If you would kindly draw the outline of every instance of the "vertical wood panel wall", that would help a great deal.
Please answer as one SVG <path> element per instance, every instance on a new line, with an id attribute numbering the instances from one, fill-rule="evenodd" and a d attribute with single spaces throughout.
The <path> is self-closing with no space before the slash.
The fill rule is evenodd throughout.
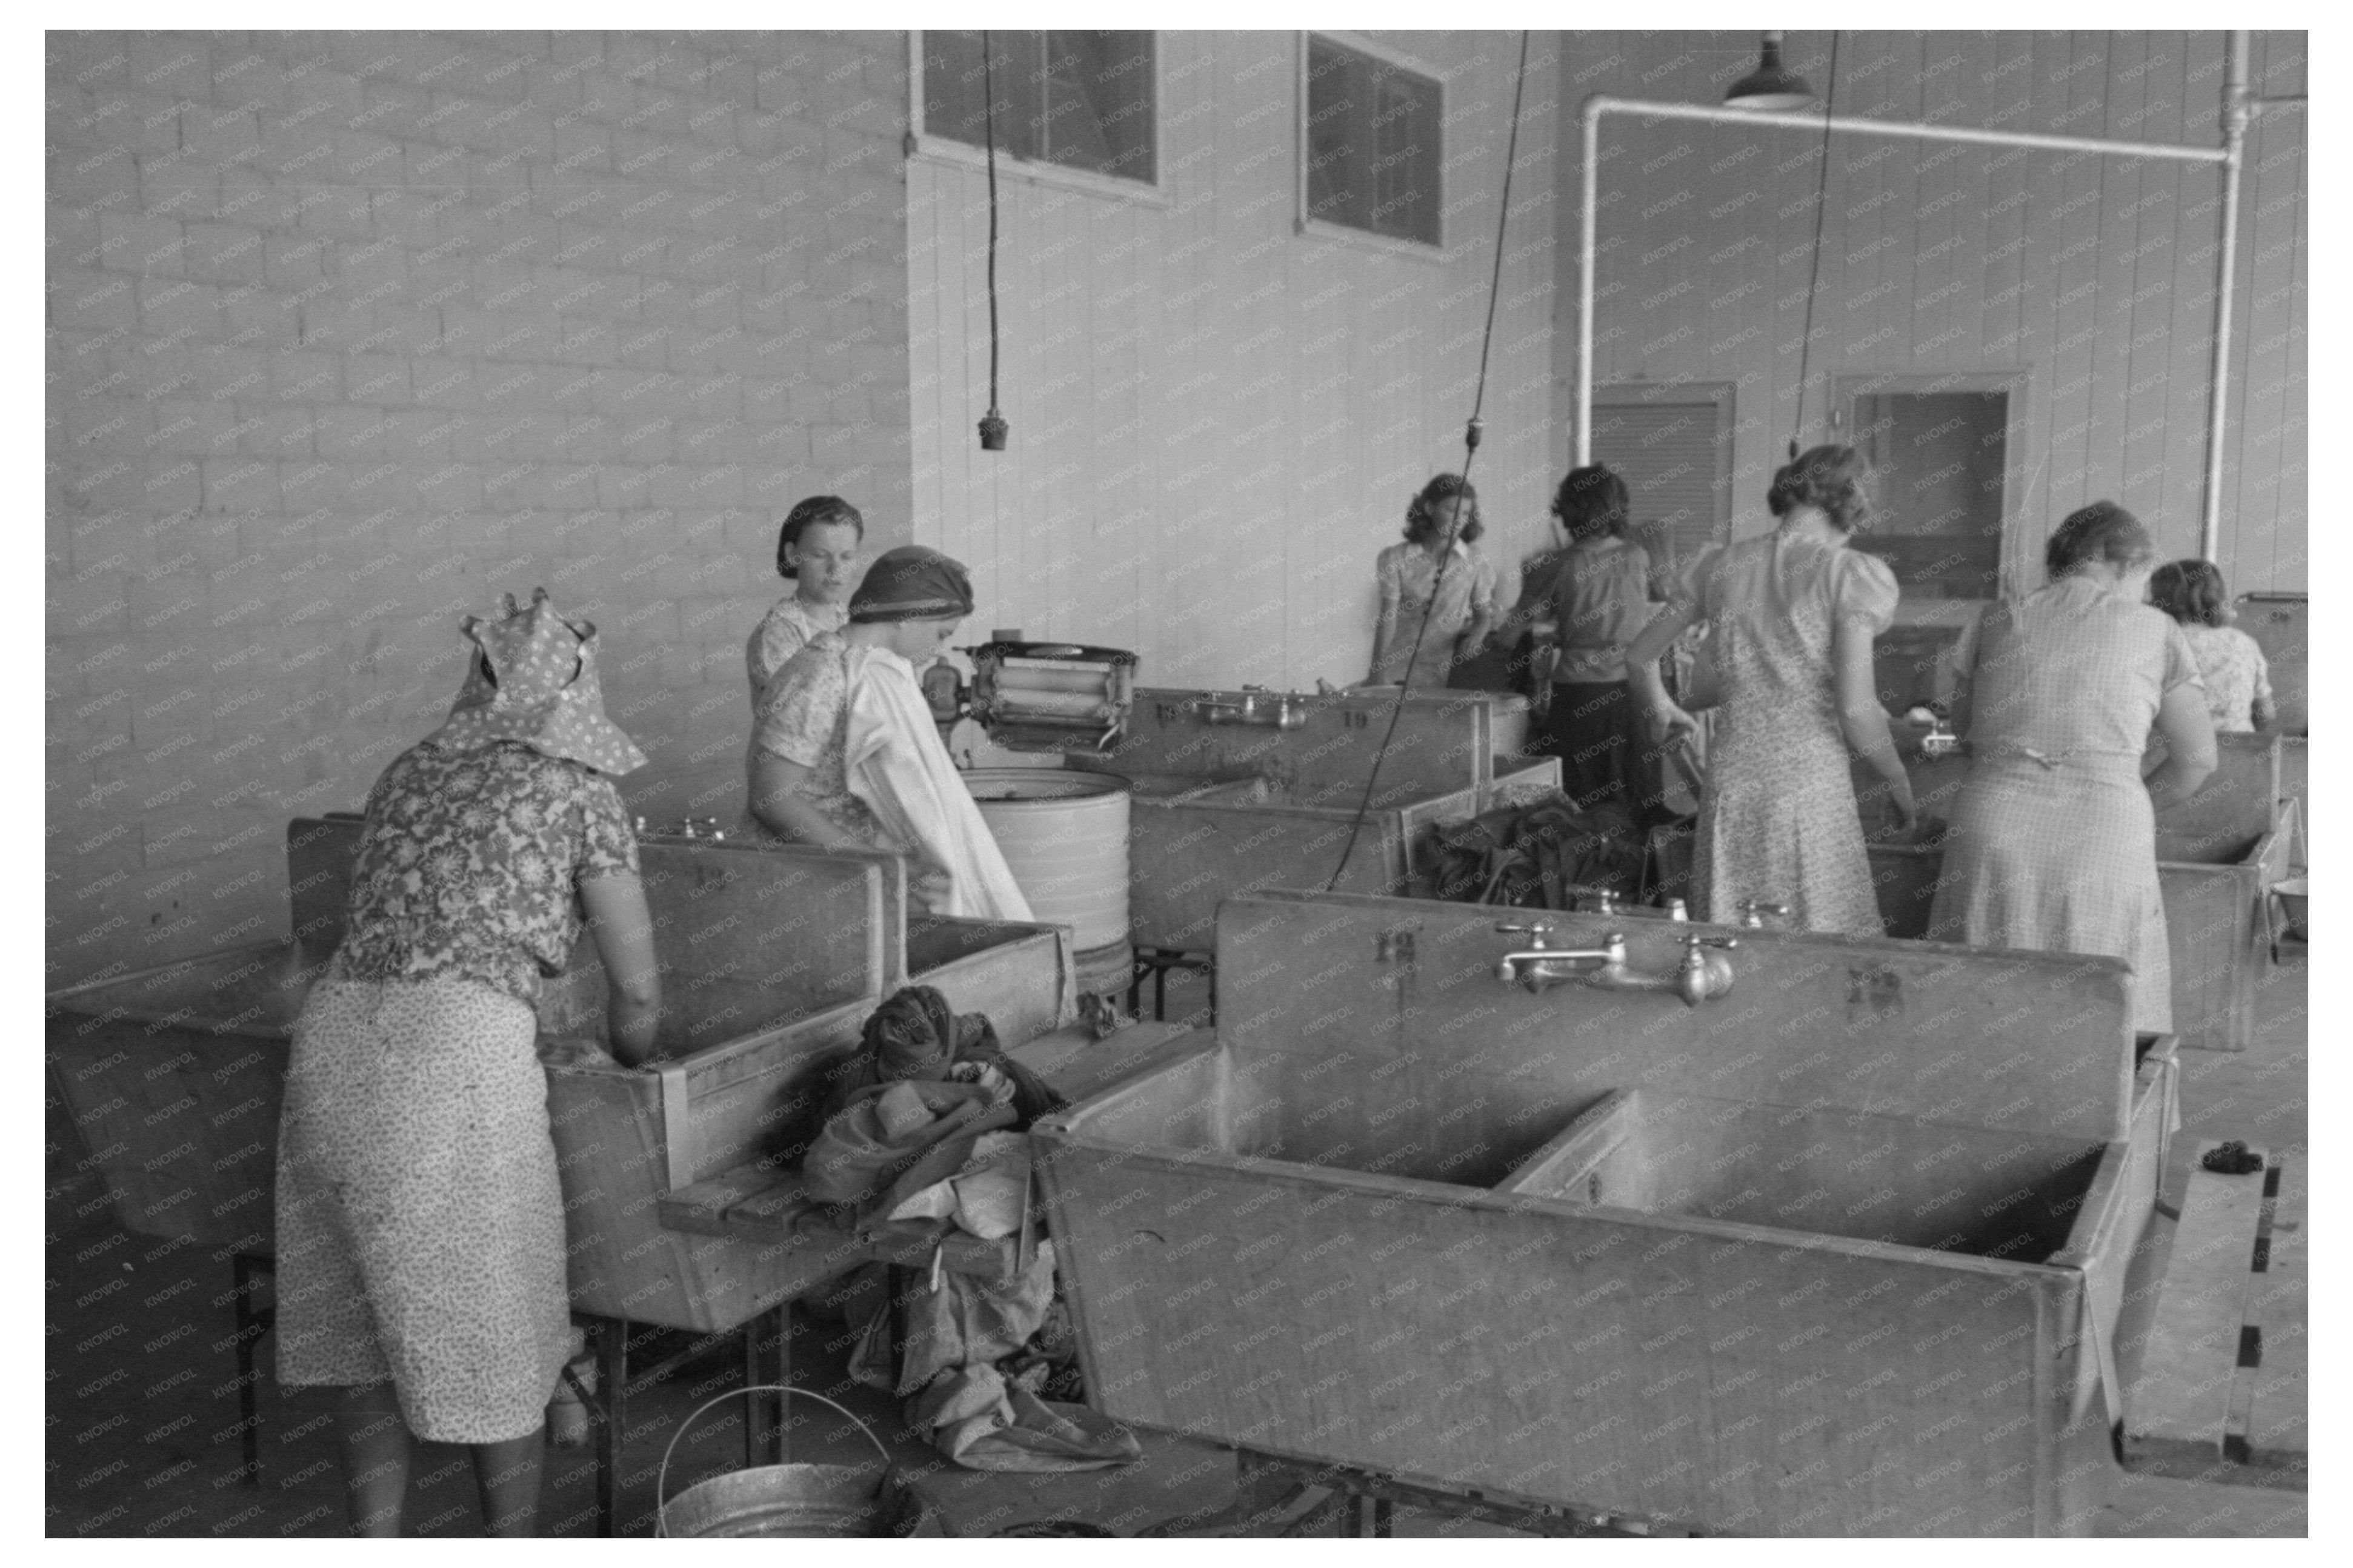
<path id="1" fill-rule="evenodd" d="M 2069 510 L 2093 499 L 2116 498 L 2147 521 L 2168 555 L 2198 552 L 2220 227 L 2220 170 L 2203 165 L 1839 135 L 1831 139 L 1802 437 L 1829 438 L 1825 392 L 1839 374 L 2024 369 L 2032 375 L 2024 421 L 2030 483 L 2006 521 L 2005 564 L 2018 586 L 2039 585 L 2047 532 Z M 1763 531 L 1765 487 L 1793 430 L 1822 141 L 1799 131 L 1641 121 L 1615 115 L 1603 121 L 1597 273 L 1596 382 L 1736 381 L 1734 536 Z M 2208 33 L 1846 33 L 1839 37 L 1835 110 L 1841 114 L 2218 146 L 2225 35 Z M 2305 114 L 2295 110 L 2259 116 L 2248 140 L 2232 327 L 2220 562 L 2233 591 L 2306 589 Z M 1589 94 L 1715 103 L 1757 58 L 1749 33 L 1579 33 L 1563 35 L 1556 365 L 1563 391 L 1556 462 L 1567 462 L 1575 378 L 1578 107 Z M 2256 33 L 2250 74 L 2259 95 L 2304 92 L 2306 35 Z M 1830 84 L 1830 34 L 1792 33 L 1785 52 L 1820 93 Z"/>
<path id="2" fill-rule="evenodd" d="M 1136 648 L 1152 685 L 1303 687 L 1364 676 L 1374 618 L 1373 555 L 1398 537 L 1408 499 L 1433 472 L 1460 468 L 1488 295 L 1519 35 L 1504 32 L 1376 35 L 1446 78 L 1445 256 L 1431 259 L 1296 232 L 1300 72 L 1294 34 L 1164 32 L 1159 37 L 1162 203 L 1057 188 L 1000 166 L 1000 404 L 1013 429 L 1007 452 L 981 452 L 975 425 L 987 405 L 987 182 L 979 172 L 919 155 L 909 162 L 909 297 L 916 537 L 969 563 L 979 603 L 976 625 Z M 1533 38 L 1475 483 L 1506 588 L 1520 556 L 1544 543 L 1556 415 L 1551 384 L 1558 65 L 1555 34 Z"/>

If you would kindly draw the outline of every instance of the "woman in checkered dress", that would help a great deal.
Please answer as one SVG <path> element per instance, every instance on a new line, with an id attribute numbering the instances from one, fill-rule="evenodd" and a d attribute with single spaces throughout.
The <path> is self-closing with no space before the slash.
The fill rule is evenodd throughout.
<path id="1" fill-rule="evenodd" d="M 2216 766 L 2216 745 L 2197 663 L 2178 623 L 2143 601 L 2157 556 L 2146 529 L 2124 508 L 2102 500 L 2069 515 L 2046 547 L 2049 584 L 2025 598 L 1989 605 L 1962 642 L 1953 717 L 1971 752 L 1970 772 L 1955 803 L 1929 934 L 1938 941 L 2111 955 L 2132 963 L 2135 1028 L 2151 1034 L 2171 1029 L 2169 945 L 2156 868 L 2154 811 L 2190 796 Z M 2165 760 L 2144 778 L 2143 762 L 2152 731 L 2165 742 Z"/>

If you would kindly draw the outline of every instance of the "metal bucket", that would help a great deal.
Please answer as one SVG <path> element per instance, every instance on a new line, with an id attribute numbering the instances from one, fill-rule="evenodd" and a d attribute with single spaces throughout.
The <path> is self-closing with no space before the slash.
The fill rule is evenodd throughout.
<path id="1" fill-rule="evenodd" d="M 716 1396 L 694 1411 L 670 1437 L 658 1477 L 657 1538 L 879 1538 L 944 1534 L 936 1517 L 899 1475 L 888 1450 L 866 1425 L 837 1403 L 819 1394 L 786 1385 L 754 1385 Z M 881 1470 L 828 1464 L 786 1464 L 742 1469 L 699 1482 L 671 1499 L 665 1498 L 667 1469 L 679 1439 L 702 1414 L 735 1395 L 771 1392 L 816 1399 L 850 1420 L 883 1457 Z"/>

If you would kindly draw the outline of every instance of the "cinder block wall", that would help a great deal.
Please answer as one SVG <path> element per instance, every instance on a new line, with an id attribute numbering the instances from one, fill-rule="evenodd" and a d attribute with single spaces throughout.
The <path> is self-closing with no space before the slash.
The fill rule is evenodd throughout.
<path id="1" fill-rule="evenodd" d="M 740 811 L 745 725 L 742 643 L 775 595 L 775 527 L 799 495 L 832 489 L 859 501 L 877 548 L 910 539 L 903 34 L 47 34 L 47 955 L 50 985 L 283 931 L 286 819 L 358 805 L 385 761 L 438 723 L 461 671 L 458 617 L 540 584 L 601 627 L 607 705 L 653 760 L 623 791 L 649 817 Z"/>

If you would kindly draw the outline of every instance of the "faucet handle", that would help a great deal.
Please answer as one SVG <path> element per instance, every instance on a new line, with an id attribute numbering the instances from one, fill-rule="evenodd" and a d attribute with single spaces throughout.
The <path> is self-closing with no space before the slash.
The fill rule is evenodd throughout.
<path id="1" fill-rule="evenodd" d="M 1539 949 L 1546 947 L 1556 928 L 1555 921 L 1539 920 L 1526 923 L 1498 923 L 1493 928 L 1498 934 L 1525 934 L 1531 937 L 1531 945 Z"/>
<path id="2" fill-rule="evenodd" d="M 1694 956 L 1702 947 L 1710 947 L 1728 950 L 1739 948 L 1739 938 L 1730 936 L 1715 936 L 1694 932 L 1685 935 L 1682 940 Z"/>
<path id="3" fill-rule="evenodd" d="M 1608 888 L 1580 889 L 1577 895 L 1580 912 L 1590 912 L 1607 916 L 1619 912 L 1616 891 Z"/>
<path id="4" fill-rule="evenodd" d="M 1792 911 L 1787 903 L 1747 899 L 1742 899 L 1736 906 L 1741 917 L 1740 924 L 1750 929 L 1763 929 L 1763 916 L 1769 915 L 1786 919 Z"/>

